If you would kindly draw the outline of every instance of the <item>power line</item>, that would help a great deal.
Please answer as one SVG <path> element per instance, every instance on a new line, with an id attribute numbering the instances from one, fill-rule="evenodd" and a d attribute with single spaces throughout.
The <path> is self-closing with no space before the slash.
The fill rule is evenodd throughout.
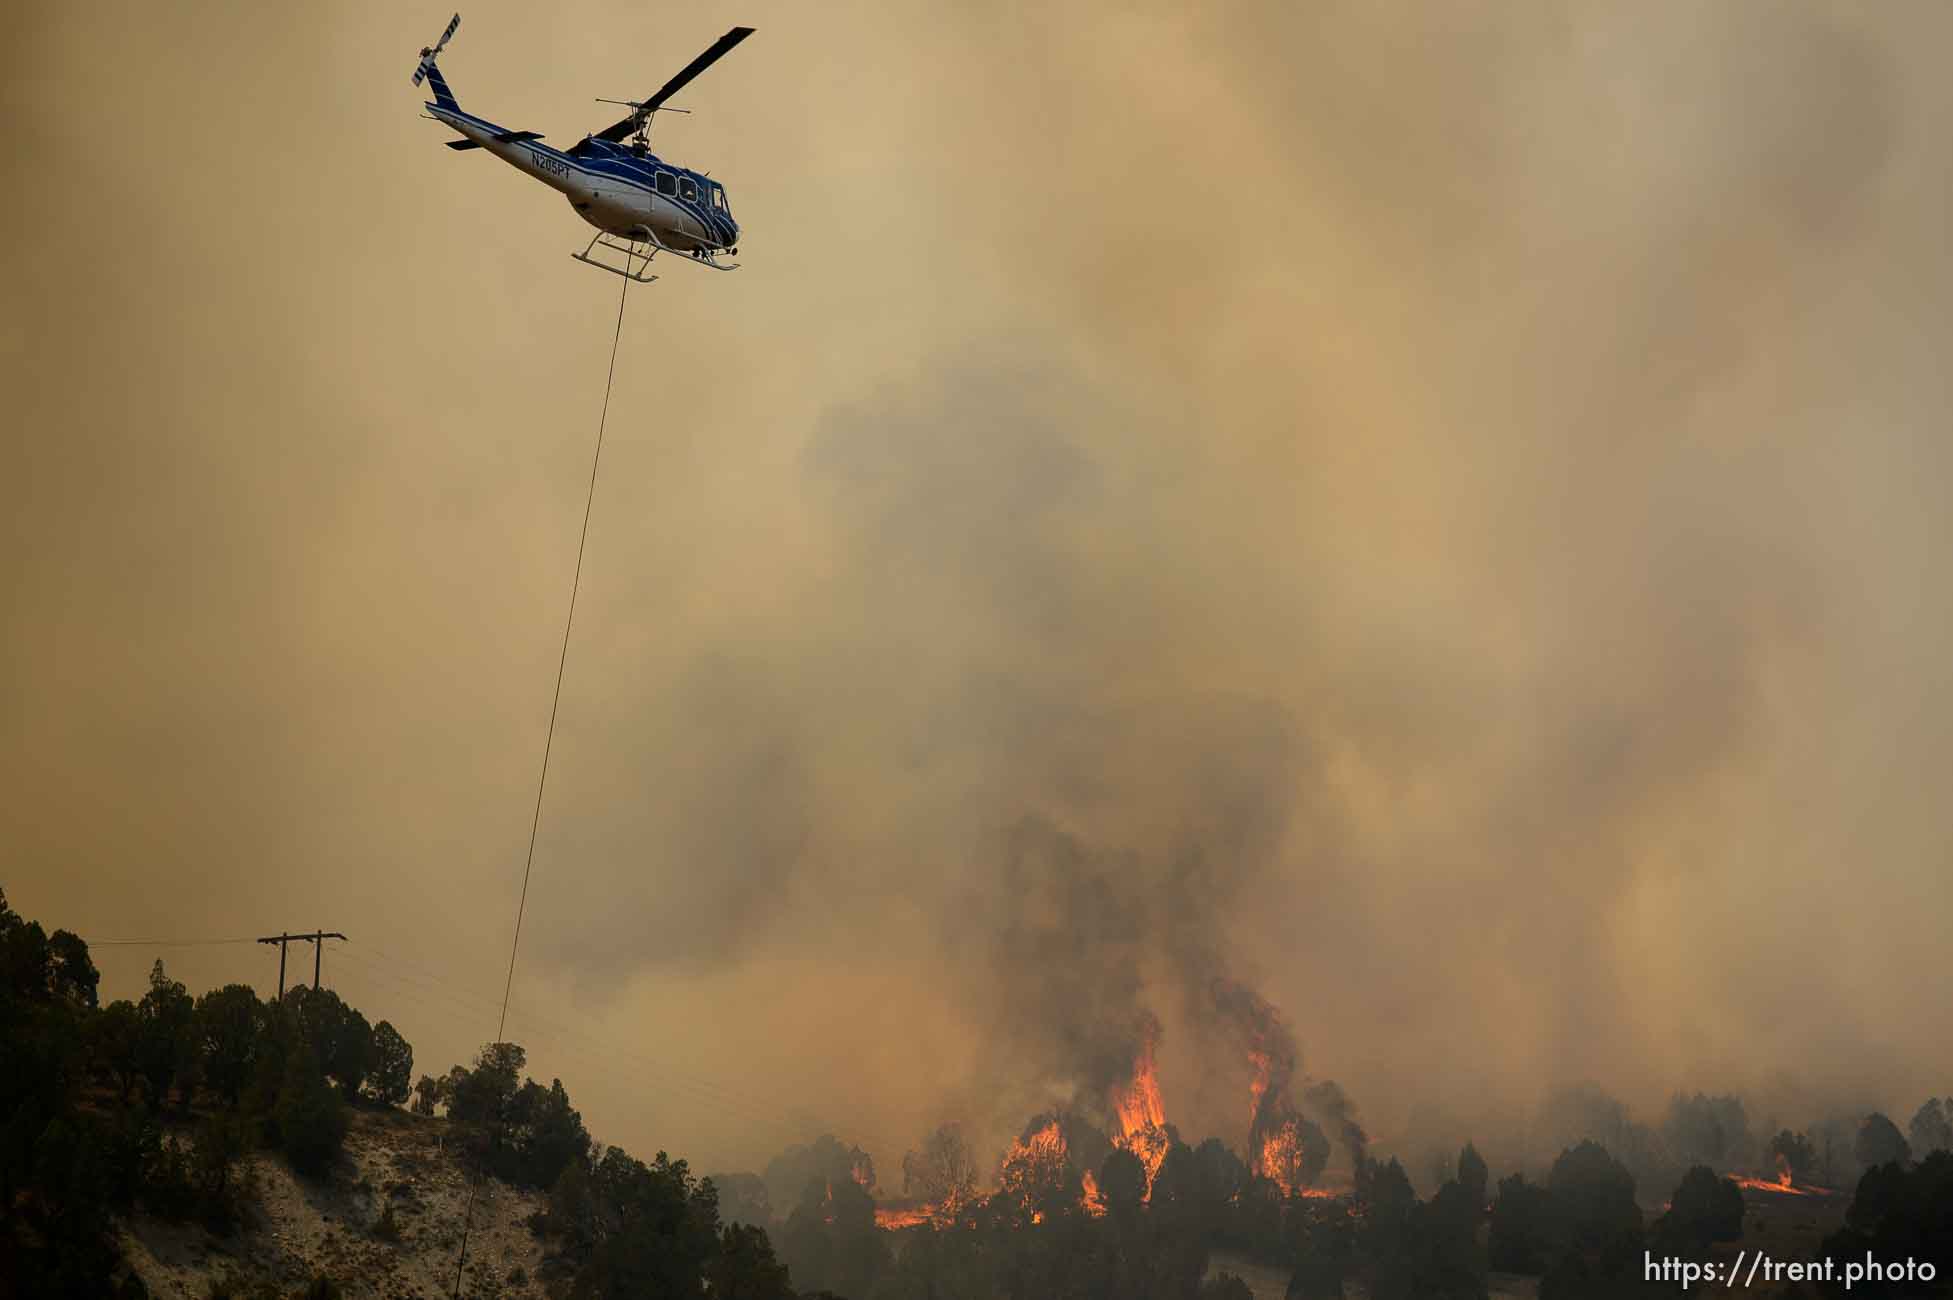
<path id="1" fill-rule="evenodd" d="M 249 937 L 175 940 L 165 939 L 100 939 L 84 938 L 83 942 L 91 948 L 113 946 L 174 947 L 210 946 L 258 942 L 255 938 Z"/>
<path id="2" fill-rule="evenodd" d="M 584 1040 L 610 1058 L 631 1061 L 666 1080 L 671 1087 L 688 1090 L 698 1099 L 734 1108 L 755 1119 L 806 1114 L 781 1108 L 777 1100 L 701 1077 L 677 1075 L 665 1063 L 618 1046 L 610 1035 L 599 1033 L 594 1022 L 585 1028 L 546 1016 L 527 1007 L 515 1007 L 512 1003 L 510 1009 L 523 1024 L 543 1027 Z M 386 957 L 369 947 L 361 950 L 362 958 Z M 449 986 L 437 979 L 427 982 L 444 990 Z M 457 999 L 469 999 L 469 995 L 456 990 L 451 995 Z M 400 975 L 388 975 L 399 980 Z"/>
<path id="3" fill-rule="evenodd" d="M 628 1050 L 616 1046 L 613 1034 L 597 1021 L 582 1016 L 583 1027 L 548 1017 L 528 1006 L 515 1006 L 511 1001 L 509 1010 L 525 1024 L 540 1024 L 583 1038 L 603 1051 L 638 1061 L 648 1069 L 670 1075 L 670 1067 L 662 1062 L 634 1055 Z M 678 1085 L 709 1091 L 715 1099 L 722 1098 L 770 1115 L 808 1113 L 783 1110 L 778 1099 L 744 1089 L 734 1085 L 697 1076 L 679 1076 L 686 1080 Z M 473 1002 L 479 1000 L 446 981 L 441 975 L 424 966 L 368 945 L 361 945 L 358 951 L 363 958 L 377 958 L 424 974 L 428 985 L 451 991 L 453 996 Z M 574 1016 L 568 1007 L 557 1007 L 558 1016 Z M 864 1137 L 887 1137 L 856 1129 Z"/>
<path id="4" fill-rule="evenodd" d="M 916 1138 L 897 1139 L 886 1133 L 829 1121 L 812 1112 L 782 1106 L 779 1101 L 739 1090 L 719 1082 L 674 1071 L 669 1064 L 617 1045 L 610 1038 L 511 1004 L 512 1016 L 560 1049 L 599 1065 L 633 1067 L 652 1087 L 674 1101 L 702 1106 L 732 1120 L 772 1129 L 790 1140 L 803 1140 L 812 1131 L 845 1131 L 852 1140 L 866 1140 L 898 1151 L 912 1146 Z M 390 963 L 400 960 L 366 946 L 357 949 L 357 961 L 367 972 L 446 1002 L 470 1014 L 482 1014 L 486 1009 L 477 998 L 438 979 L 414 980 L 409 972 L 383 970 L 373 961 L 383 957 Z M 342 957 L 355 958 L 354 948 L 341 949 Z M 582 1040 L 589 1048 L 576 1047 L 566 1037 Z"/>
<path id="5" fill-rule="evenodd" d="M 542 1038 L 551 1053 L 566 1056 L 615 1075 L 629 1075 L 642 1093 L 659 1094 L 673 1104 L 692 1105 L 716 1112 L 722 1119 L 746 1128 L 773 1133 L 784 1143 L 805 1139 L 809 1125 L 784 1114 L 761 1115 L 700 1092 L 692 1085 L 650 1074 L 642 1058 L 620 1051 L 584 1046 L 556 1033 L 538 1031 L 530 1040 Z M 353 972 L 360 977 L 372 976 L 396 982 L 406 993 L 407 1001 L 419 1001 L 424 996 L 441 996 L 417 989 L 387 972 L 372 967 Z"/>

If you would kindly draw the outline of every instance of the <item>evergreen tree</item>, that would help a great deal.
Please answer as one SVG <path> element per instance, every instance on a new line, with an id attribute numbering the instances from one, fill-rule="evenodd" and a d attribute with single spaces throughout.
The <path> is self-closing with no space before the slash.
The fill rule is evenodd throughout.
<path id="1" fill-rule="evenodd" d="M 295 1171 L 314 1176 L 325 1174 L 340 1152 L 348 1126 L 340 1093 L 327 1083 L 311 1045 L 302 1043 L 288 1054 L 285 1074 L 273 1115 L 280 1144 Z"/>
<path id="2" fill-rule="evenodd" d="M 373 1065 L 367 1088 L 368 1094 L 383 1105 L 396 1106 L 407 1102 L 412 1090 L 413 1053 L 411 1047 L 389 1021 L 381 1020 L 372 1030 Z"/>

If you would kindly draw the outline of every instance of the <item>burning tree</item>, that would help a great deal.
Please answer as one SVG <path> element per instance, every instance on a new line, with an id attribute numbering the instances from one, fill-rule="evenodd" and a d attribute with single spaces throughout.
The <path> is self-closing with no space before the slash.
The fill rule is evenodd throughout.
<path id="1" fill-rule="evenodd" d="M 1041 1222 L 1080 1201 L 1085 1189 L 1080 1171 L 1074 1162 L 1065 1131 L 1072 1117 L 1049 1113 L 1035 1119 L 1005 1154 L 998 1173 L 1002 1197 L 1019 1212 L 1034 1222 Z"/>
<path id="2" fill-rule="evenodd" d="M 811 1144 L 791 1146 L 768 1163 L 762 1175 L 771 1203 L 775 1206 L 797 1206 L 809 1184 L 825 1185 L 839 1179 L 851 1180 L 867 1193 L 875 1191 L 876 1179 L 872 1158 L 858 1146 L 844 1144 L 832 1134 L 824 1134 Z"/>
<path id="3" fill-rule="evenodd" d="M 957 1208 L 971 1200 L 977 1185 L 977 1166 L 959 1127 L 954 1124 L 942 1124 L 924 1141 L 920 1149 L 906 1154 L 902 1162 L 905 1195 L 923 1200 L 932 1210 L 954 1214 Z"/>
<path id="4" fill-rule="evenodd" d="M 1309 1123 L 1292 1112 L 1286 1093 L 1297 1064 L 1297 1051 L 1292 1037 L 1276 1009 L 1256 992 L 1225 978 L 1215 978 L 1210 988 L 1216 1008 L 1243 1038 L 1251 1073 L 1247 1161 L 1250 1174 L 1278 1182 L 1285 1194 L 1314 1179 L 1327 1159 L 1326 1141 L 1320 1145 L 1320 1156 L 1309 1168 L 1309 1133 L 1300 1126 Z"/>
<path id="5" fill-rule="evenodd" d="M 1290 1089 L 1298 1067 L 1298 1052 L 1292 1035 L 1278 1012 L 1264 997 L 1233 981 L 1217 977 L 1210 988 L 1216 1008 L 1242 1038 L 1250 1067 L 1250 1118 L 1247 1152 L 1249 1173 L 1276 1183 L 1285 1196 L 1298 1194 L 1315 1182 L 1327 1164 L 1330 1143 L 1324 1128 L 1290 1102 Z M 1303 1094 L 1303 1107 L 1331 1125 L 1349 1150 L 1353 1169 L 1362 1168 L 1368 1139 L 1355 1119 L 1355 1108 L 1337 1083 L 1326 1080 L 1310 1085 Z"/>
<path id="6" fill-rule="evenodd" d="M 1100 1186 L 1104 1163 L 1112 1152 L 1131 1156 L 1140 1173 L 1139 1201 L 1149 1200 L 1157 1175 L 1178 1137 L 1166 1118 L 1155 1058 L 1161 1025 L 1151 1012 L 1140 1012 L 1124 1057 L 1130 1063 L 1104 1090 L 1104 1115 L 1111 1127 L 1111 1136 L 1069 1109 L 1049 1112 L 1033 1119 L 1003 1158 L 1000 1177 L 1006 1199 L 1039 1222 L 1057 1205 L 1081 1205 L 1089 1215 L 1103 1215 L 1109 1202 Z M 1124 1165 L 1120 1165 L 1120 1187 L 1110 1192 L 1113 1201 L 1124 1191 Z"/>
<path id="7" fill-rule="evenodd" d="M 1118 1131 L 1112 1143 L 1136 1156 L 1145 1173 L 1146 1195 L 1150 1195 L 1152 1184 L 1173 1142 L 1173 1134 L 1165 1119 L 1165 1110 L 1157 1075 L 1156 1050 L 1161 1026 L 1150 1012 L 1141 1014 L 1130 1077 L 1112 1087 L 1108 1101 Z"/>
<path id="8" fill-rule="evenodd" d="M 1321 1127 L 1308 1118 L 1291 1112 L 1266 1126 L 1261 1134 L 1259 1147 L 1253 1151 L 1255 1175 L 1274 1181 L 1286 1195 L 1294 1195 L 1313 1185 L 1321 1174 L 1328 1160 L 1330 1144 Z"/>
<path id="9" fill-rule="evenodd" d="M 1148 1128 L 1158 1128 L 1165 1124 L 1165 1112 L 1157 1075 L 1156 1052 L 1160 1029 L 1158 1019 L 1149 1012 L 1142 1014 L 1138 1028 L 1138 1041 L 1134 1053 L 1130 1080 L 1114 1086 L 1110 1099 L 1111 1107 L 1118 1120 L 1122 1135 Z"/>

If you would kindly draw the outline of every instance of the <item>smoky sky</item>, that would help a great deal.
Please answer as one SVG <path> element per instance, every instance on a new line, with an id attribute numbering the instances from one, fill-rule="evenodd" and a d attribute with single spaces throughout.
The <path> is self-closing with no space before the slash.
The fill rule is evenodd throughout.
<path id="1" fill-rule="evenodd" d="M 1948 343 L 1947 13 L 1934 5 L 1467 5 L 819 7 L 759 6 L 731 16 L 759 30 L 657 123 L 656 148 L 725 182 L 745 236 L 736 275 L 679 266 L 630 293 L 514 986 L 509 1030 L 606 1140 L 743 1168 L 830 1127 L 885 1162 L 946 1118 L 993 1138 L 1100 1081 L 1145 1011 L 1159 1015 L 1166 1111 L 1188 1136 L 1246 1137 L 1246 1067 L 1207 990 L 1236 979 L 1281 1010 L 1308 1078 L 1340 1082 L 1383 1152 L 1422 1106 L 1477 1120 L 1591 1078 L 1648 1112 L 1676 1087 L 1907 1108 L 1944 1089 L 1949 861 Z M 406 79 L 446 11 L 29 8 L 4 56 L 4 605 L 2 883 L 19 911 L 92 938 L 222 939 L 317 925 L 349 933 L 326 977 L 440 1071 L 494 1035 L 618 290 L 568 257 L 586 234 L 561 199 L 481 154 L 451 154 Z M 680 67 L 726 23 L 597 3 L 471 8 L 442 63 L 464 106 L 563 145 Z M 277 978 L 267 948 L 99 948 L 109 994 L 131 996 L 157 954 L 194 987 Z"/>

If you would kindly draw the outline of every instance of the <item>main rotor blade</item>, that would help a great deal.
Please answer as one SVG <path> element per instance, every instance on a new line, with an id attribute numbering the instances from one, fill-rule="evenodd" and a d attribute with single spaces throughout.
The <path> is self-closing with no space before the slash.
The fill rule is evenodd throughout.
<path id="1" fill-rule="evenodd" d="M 750 27 L 734 27 L 666 83 L 628 117 L 596 134 L 596 138 L 612 141 L 622 140 L 636 129 L 637 125 L 663 105 L 666 100 L 684 87 L 753 32 Z"/>

